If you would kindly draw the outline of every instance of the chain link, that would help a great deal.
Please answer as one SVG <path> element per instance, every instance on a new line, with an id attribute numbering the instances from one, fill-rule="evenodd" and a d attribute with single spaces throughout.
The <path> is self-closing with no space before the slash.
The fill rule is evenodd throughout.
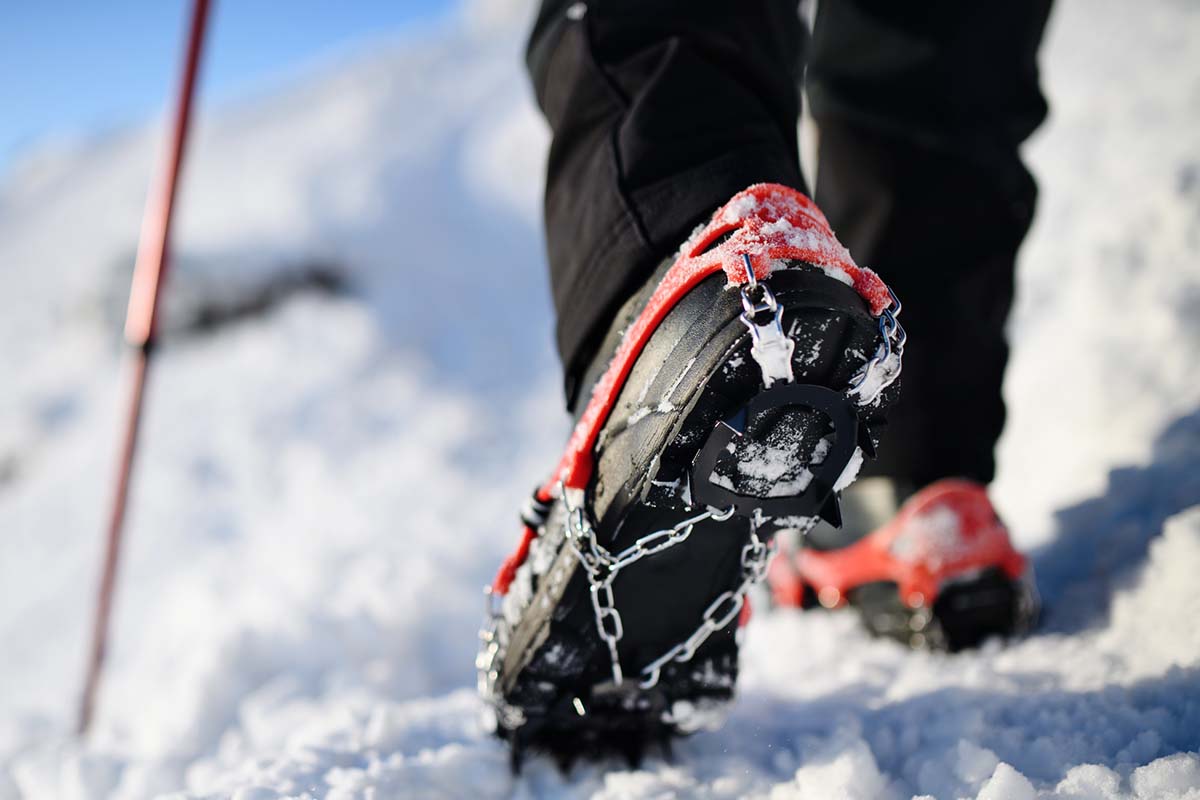
<path id="1" fill-rule="evenodd" d="M 711 520 L 722 522 L 732 518 L 733 509 L 718 511 L 710 509 L 681 521 L 672 527 L 650 533 L 615 555 L 600 545 L 583 509 L 572 506 L 565 488 L 560 483 L 560 497 L 566 510 L 567 520 L 565 538 L 577 556 L 587 578 L 598 634 L 609 650 L 610 666 L 614 687 L 624 683 L 624 671 L 620 663 L 618 648 L 624 632 L 622 618 L 616 606 L 612 585 L 621 570 L 648 556 L 659 553 L 686 540 L 700 522 Z M 736 619 L 743 609 L 748 592 L 765 578 L 768 565 L 776 550 L 776 541 L 764 542 L 758 534 L 758 519 L 751 518 L 749 541 L 741 550 L 741 581 L 736 588 L 723 592 L 705 609 L 698 627 L 683 641 L 642 668 L 639 688 L 652 689 L 659 681 L 662 669 L 668 662 L 688 662 L 711 635 L 724 629 Z M 508 728 L 519 727 L 525 720 L 522 710 L 505 702 L 496 690 L 499 674 L 497 663 L 501 653 L 500 626 L 504 618 L 495 605 L 489 588 L 486 605 L 489 623 L 480 633 L 482 646 L 476 661 L 480 694 L 491 701 L 502 723 Z"/>
<path id="2" fill-rule="evenodd" d="M 644 558 L 664 551 L 686 540 L 700 522 L 708 520 L 725 521 L 731 517 L 734 509 L 715 511 L 710 509 L 681 521 L 670 528 L 655 531 L 640 538 L 628 547 L 614 554 L 599 544 L 594 527 L 588 519 L 582 507 L 576 508 L 571 505 L 565 486 L 560 481 L 560 495 L 567 513 L 567 521 L 565 538 L 576 554 L 589 582 L 589 592 L 594 612 L 597 632 L 609 651 L 611 675 L 615 687 L 624 683 L 624 672 L 619 659 L 619 643 L 623 635 L 623 621 L 616 606 L 612 586 L 621 571 Z M 743 602 L 739 598 L 738 611 Z"/>
<path id="3" fill-rule="evenodd" d="M 502 653 L 501 638 L 501 627 L 504 622 L 503 617 L 495 602 L 495 595 L 490 585 L 485 590 L 485 625 L 479 632 L 481 647 L 475 662 L 477 673 L 477 689 L 480 695 L 490 703 L 496 712 L 498 722 L 505 728 L 510 730 L 518 728 L 525 723 L 526 717 L 521 709 L 505 701 L 496 688 L 499 678 L 499 661 Z"/>
<path id="4" fill-rule="evenodd" d="M 744 607 L 746 596 L 753 587 L 765 578 L 768 566 L 777 548 L 777 540 L 773 537 L 768 544 L 758 536 L 758 518 L 755 514 L 750 521 L 750 542 L 743 547 L 741 555 L 742 581 L 736 589 L 725 591 L 710 604 L 702 616 L 700 625 L 689 637 L 646 665 L 642 671 L 643 678 L 639 685 L 643 689 L 653 688 L 659 681 L 662 668 L 671 662 L 685 662 L 690 660 L 702 644 L 713 634 L 722 630 L 735 620 Z"/>
<path id="5" fill-rule="evenodd" d="M 847 394 L 855 399 L 860 406 L 865 406 L 875 402 L 886 388 L 890 386 L 900 374 L 901 367 L 899 363 L 889 372 L 884 373 L 877 386 L 872 386 L 870 379 L 877 369 L 883 369 L 894 354 L 898 360 L 902 359 L 903 349 L 907 339 L 907 334 L 897 319 L 901 312 L 902 306 L 894 292 L 888 287 L 891 302 L 879 316 L 879 330 L 881 342 L 872 358 L 866 362 L 851 380 Z"/>
<path id="6" fill-rule="evenodd" d="M 731 517 L 733 510 L 718 511 L 708 510 L 666 529 L 650 533 L 614 556 L 597 543 L 594 527 L 589 524 L 582 509 L 572 508 L 563 490 L 562 495 L 568 510 L 568 541 L 578 555 L 588 577 L 598 633 L 609 649 L 611 669 L 614 685 L 624 683 L 624 672 L 619 662 L 618 645 L 623 631 L 620 615 L 615 606 L 611 586 L 621 569 L 649 555 L 660 552 L 687 539 L 697 523 L 709 519 L 724 521 Z M 748 591 L 765 577 L 767 566 L 776 549 L 775 541 L 764 542 L 757 532 L 758 520 L 752 518 L 749 541 L 741 551 L 741 582 L 735 589 L 725 591 L 712 601 L 703 613 L 699 627 L 683 641 L 643 668 L 640 688 L 647 689 L 657 685 L 663 666 L 672 661 L 688 661 L 710 636 L 731 624 L 742 611 Z"/>

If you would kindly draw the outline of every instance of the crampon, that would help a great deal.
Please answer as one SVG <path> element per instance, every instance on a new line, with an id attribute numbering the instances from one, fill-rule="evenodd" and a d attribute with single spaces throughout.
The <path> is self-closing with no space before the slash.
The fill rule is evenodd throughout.
<path id="1" fill-rule="evenodd" d="M 521 541 L 488 588 L 488 608 L 477 661 L 479 690 L 495 718 L 497 733 L 511 742 L 514 768 L 529 748 L 549 752 L 565 764 L 578 757 L 623 756 L 635 764 L 649 746 L 666 746 L 672 737 L 718 726 L 733 697 L 738 667 L 738 631 L 749 610 L 746 595 L 765 575 L 781 529 L 801 534 L 822 519 L 838 522 L 838 493 L 854 480 L 864 459 L 874 457 L 886 410 L 898 392 L 905 335 L 896 318 L 901 305 L 878 275 L 855 264 L 810 199 L 787 187 L 761 183 L 734 196 L 620 309 L 584 380 L 592 391 L 557 467 L 524 507 Z"/>

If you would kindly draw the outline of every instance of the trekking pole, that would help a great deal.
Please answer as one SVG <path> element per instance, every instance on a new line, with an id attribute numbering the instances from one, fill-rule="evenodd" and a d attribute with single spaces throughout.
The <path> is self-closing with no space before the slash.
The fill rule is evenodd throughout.
<path id="1" fill-rule="evenodd" d="M 125 335 L 133 356 L 129 403 L 125 419 L 125 432 L 118 465 L 99 588 L 95 607 L 91 642 L 82 697 L 78 710 L 77 733 L 86 735 L 92 721 L 96 697 L 104 663 L 131 475 L 136 448 L 147 373 L 154 342 L 160 295 L 168 264 L 170 224 L 187 133 L 198 67 L 210 2 L 206 0 L 193 0 L 185 61 L 175 100 L 174 114 L 165 157 L 153 182 L 144 212 L 125 326 Z"/>

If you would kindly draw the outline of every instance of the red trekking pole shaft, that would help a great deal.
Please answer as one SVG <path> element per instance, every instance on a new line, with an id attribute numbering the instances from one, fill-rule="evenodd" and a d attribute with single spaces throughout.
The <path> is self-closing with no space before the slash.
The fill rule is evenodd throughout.
<path id="1" fill-rule="evenodd" d="M 170 225 L 188 130 L 196 80 L 209 8 L 209 0 L 193 0 L 186 54 L 177 94 L 167 150 L 159 172 L 153 182 L 144 213 L 125 327 L 126 338 L 132 349 L 131 387 L 106 539 L 104 558 L 94 615 L 91 644 L 77 724 L 81 736 L 89 730 L 105 659 L 130 481 L 136 448 L 147 374 L 154 342 L 161 291 L 168 266 Z"/>

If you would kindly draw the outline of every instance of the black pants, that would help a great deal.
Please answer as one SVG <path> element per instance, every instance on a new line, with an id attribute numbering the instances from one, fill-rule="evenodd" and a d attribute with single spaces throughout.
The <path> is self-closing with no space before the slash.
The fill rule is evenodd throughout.
<path id="1" fill-rule="evenodd" d="M 1019 158 L 1018 147 L 1046 116 L 1035 59 L 1051 0 L 820 0 L 810 41 L 793 0 L 544 0 L 529 43 L 528 64 L 539 103 L 552 128 L 545 203 L 548 255 L 569 406 L 579 403 L 579 379 L 616 309 L 701 221 L 733 194 L 753 182 L 772 181 L 807 190 L 799 165 L 796 127 L 803 75 L 820 135 L 815 199 L 857 261 L 878 271 L 904 302 L 903 322 L 909 334 L 901 400 L 893 411 L 881 456 L 870 469 L 918 485 L 955 474 L 987 482 L 994 474 L 993 448 L 1005 420 L 1000 388 L 1007 355 L 1004 326 L 1012 299 L 1015 255 L 1033 216 L 1036 186 Z"/>

